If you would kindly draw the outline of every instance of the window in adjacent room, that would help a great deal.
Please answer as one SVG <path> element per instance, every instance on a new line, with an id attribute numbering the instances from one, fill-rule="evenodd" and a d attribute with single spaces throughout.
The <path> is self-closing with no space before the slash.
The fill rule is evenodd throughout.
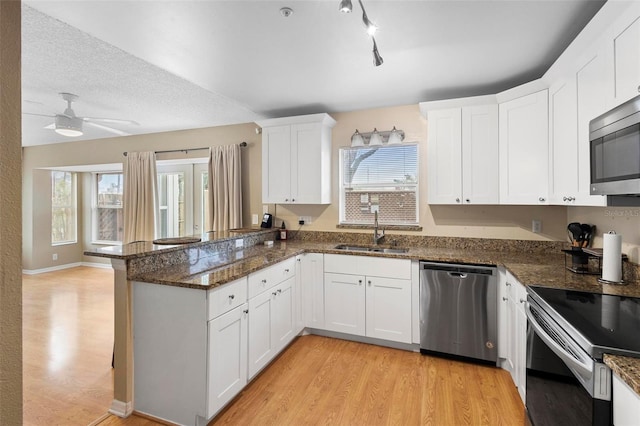
<path id="1" fill-rule="evenodd" d="M 416 225 L 418 221 L 418 148 L 416 144 L 399 145 L 376 147 L 344 148 L 340 150 L 340 224 L 373 224 L 375 211 L 378 211 L 379 224 L 396 225 Z"/>
<path id="2" fill-rule="evenodd" d="M 123 197 L 123 190 L 124 184 L 123 177 L 123 173 L 117 172 L 111 173 L 98 173 L 94 174 L 94 192 L 95 196 L 94 200 L 93 219 L 93 238 L 96 243 L 112 244 L 122 242 L 124 230 Z"/>
<path id="3" fill-rule="evenodd" d="M 76 174 L 71 172 L 55 171 L 51 171 L 52 195 L 52 220 L 51 229 L 52 245 L 68 244 L 77 242 L 77 206 L 76 183 Z"/>

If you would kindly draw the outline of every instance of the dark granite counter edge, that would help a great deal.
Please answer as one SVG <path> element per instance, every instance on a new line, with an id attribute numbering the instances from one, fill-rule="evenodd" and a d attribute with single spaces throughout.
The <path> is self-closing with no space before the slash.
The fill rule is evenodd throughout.
<path id="1" fill-rule="evenodd" d="M 612 371 L 616 374 L 630 387 L 640 396 L 640 359 L 616 355 L 604 354 L 604 363 L 611 368 Z"/>

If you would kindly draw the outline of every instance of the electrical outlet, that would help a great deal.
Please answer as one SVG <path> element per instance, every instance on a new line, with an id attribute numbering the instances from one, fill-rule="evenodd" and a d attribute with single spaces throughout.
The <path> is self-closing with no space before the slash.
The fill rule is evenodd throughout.
<path id="1" fill-rule="evenodd" d="M 244 240 L 242 239 L 236 239 L 235 242 L 235 247 L 238 248 L 242 248 L 244 245 Z"/>
<path id="2" fill-rule="evenodd" d="M 542 227 L 542 222 L 539 220 L 532 220 L 532 232 L 535 233 L 541 233 Z"/>
<path id="3" fill-rule="evenodd" d="M 259 215 L 257 214 L 252 214 L 252 225 L 258 225 L 259 217 Z"/>
<path id="4" fill-rule="evenodd" d="M 312 223 L 312 217 L 310 216 L 299 216 L 299 222 L 297 222 L 301 225 L 308 225 Z"/>
<path id="5" fill-rule="evenodd" d="M 58 255 L 59 254 L 56 253 L 52 254 L 52 259 L 53 261 L 57 261 L 58 259 Z"/>

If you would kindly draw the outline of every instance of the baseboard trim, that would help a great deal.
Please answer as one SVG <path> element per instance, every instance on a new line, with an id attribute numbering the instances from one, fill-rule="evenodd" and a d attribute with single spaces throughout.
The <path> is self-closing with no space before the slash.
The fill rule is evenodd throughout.
<path id="1" fill-rule="evenodd" d="M 132 402 L 125 402 L 113 399 L 111 406 L 108 411 L 108 412 L 121 418 L 125 418 L 131 415 L 133 411 L 133 406 Z"/>
<path id="2" fill-rule="evenodd" d="M 82 262 L 75 262 L 77 263 L 72 263 L 45 268 L 31 270 L 27 270 L 23 269 L 22 273 L 26 275 L 34 275 L 48 272 L 52 272 L 82 266 Z"/>
<path id="3" fill-rule="evenodd" d="M 108 269 L 112 269 L 112 266 L 110 262 L 108 263 L 88 262 L 82 262 L 81 265 L 82 266 L 97 268 Z"/>

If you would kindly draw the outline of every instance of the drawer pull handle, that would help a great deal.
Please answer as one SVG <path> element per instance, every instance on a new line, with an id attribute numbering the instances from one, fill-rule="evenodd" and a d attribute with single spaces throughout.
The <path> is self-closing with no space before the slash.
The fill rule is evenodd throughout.
<path id="1" fill-rule="evenodd" d="M 277 291 L 278 294 L 282 293 L 282 291 L 283 290 L 279 289 Z"/>
<path id="2" fill-rule="evenodd" d="M 504 301 L 507 301 L 509 299 L 506 297 L 502 297 L 503 302 Z"/>
<path id="3" fill-rule="evenodd" d="M 291 271 L 289 269 L 285 269 L 285 273 L 289 273 Z"/>
<path id="4" fill-rule="evenodd" d="M 511 286 L 512 284 L 510 282 L 506 282 L 506 286 Z"/>
<path id="5" fill-rule="evenodd" d="M 243 310 L 244 315 L 245 314 L 248 314 L 250 312 L 248 311 L 250 310 L 247 309 Z"/>
<path id="6" fill-rule="evenodd" d="M 272 295 L 275 296 L 277 295 L 277 292 L 272 292 Z"/>
<path id="7" fill-rule="evenodd" d="M 232 294 L 228 296 L 230 300 L 232 300 L 236 297 Z"/>
<path id="8" fill-rule="evenodd" d="M 266 279 L 262 279 L 261 282 L 261 283 L 266 284 L 267 282 L 267 280 Z"/>

